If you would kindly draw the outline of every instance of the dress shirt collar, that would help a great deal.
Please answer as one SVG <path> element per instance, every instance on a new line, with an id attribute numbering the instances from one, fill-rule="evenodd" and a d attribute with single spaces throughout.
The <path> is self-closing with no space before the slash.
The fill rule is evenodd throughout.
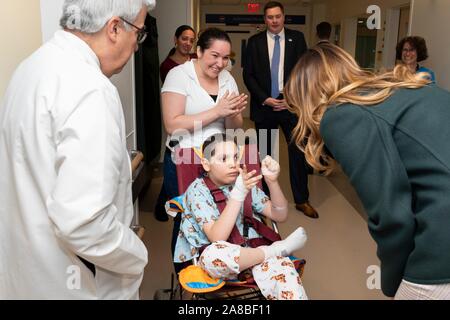
<path id="1" fill-rule="evenodd" d="M 280 36 L 280 40 L 284 40 L 285 36 L 285 29 L 283 28 L 278 35 Z M 275 34 L 274 34 L 267 30 L 267 33 L 270 38 L 274 40 L 275 40 Z"/>

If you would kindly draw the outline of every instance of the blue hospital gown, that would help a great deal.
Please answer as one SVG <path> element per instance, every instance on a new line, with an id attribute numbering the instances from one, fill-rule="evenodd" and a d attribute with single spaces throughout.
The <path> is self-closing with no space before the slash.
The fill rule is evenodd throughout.
<path id="1" fill-rule="evenodd" d="M 206 235 L 203 231 L 203 225 L 212 221 L 216 221 L 219 217 L 220 213 L 208 188 L 202 178 L 197 178 L 187 189 L 184 196 L 184 206 L 185 212 L 183 213 L 174 254 L 174 262 L 185 262 L 199 256 L 199 248 L 210 243 Z M 255 187 L 251 190 L 252 194 L 252 207 L 254 212 L 258 213 L 262 213 L 266 203 L 269 199 L 265 193 L 259 187 Z M 243 234 L 243 205 L 236 221 L 236 225 L 240 233 Z M 248 238 L 251 239 L 260 237 L 252 227 L 249 227 Z M 231 186 L 223 186 L 221 188 L 227 198 L 229 198 Z M 256 219 L 260 220 L 257 216 L 253 215 Z"/>

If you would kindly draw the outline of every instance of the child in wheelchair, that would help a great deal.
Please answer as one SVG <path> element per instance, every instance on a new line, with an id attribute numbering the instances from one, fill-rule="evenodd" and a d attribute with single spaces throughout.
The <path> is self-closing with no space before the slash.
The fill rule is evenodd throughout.
<path id="1" fill-rule="evenodd" d="M 202 148 L 202 165 L 206 175 L 196 179 L 187 189 L 184 196 L 184 211 L 175 249 L 174 262 L 184 262 L 200 256 L 198 265 L 214 279 L 236 279 L 239 273 L 250 268 L 255 281 L 265 298 L 283 300 L 306 300 L 307 296 L 298 273 L 289 257 L 291 253 L 303 247 L 307 239 L 304 229 L 300 227 L 283 240 L 270 228 L 262 224 L 261 220 L 255 213 L 265 216 L 276 222 L 282 222 L 287 219 L 288 205 L 278 181 L 280 166 L 275 160 L 268 156 L 261 162 L 261 175 L 257 175 L 255 170 L 248 172 L 246 166 L 240 167 L 239 149 L 234 138 L 224 134 L 216 134 L 205 141 Z M 257 185 L 263 176 L 270 190 L 271 201 Z M 220 196 L 224 196 L 224 201 L 220 202 Z M 250 216 L 243 213 L 250 210 Z"/>

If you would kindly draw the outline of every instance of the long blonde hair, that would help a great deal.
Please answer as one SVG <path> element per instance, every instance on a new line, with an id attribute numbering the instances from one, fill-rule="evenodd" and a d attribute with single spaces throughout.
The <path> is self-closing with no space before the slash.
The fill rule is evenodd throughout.
<path id="1" fill-rule="evenodd" d="M 297 146 L 304 152 L 307 162 L 315 169 L 330 174 L 333 170 L 336 162 L 326 154 L 323 139 L 320 134 L 320 123 L 324 114 L 328 107 L 345 103 L 350 103 L 360 105 L 372 105 L 380 103 L 390 97 L 396 88 L 419 88 L 431 82 L 422 73 L 416 74 L 411 73 L 405 65 L 399 65 L 392 71 L 377 75 L 361 69 L 351 55 L 342 49 L 330 43 L 320 43 L 306 52 L 295 66 L 285 87 L 284 93 L 290 111 L 298 116 L 298 123 L 293 132 L 293 138 Z"/>

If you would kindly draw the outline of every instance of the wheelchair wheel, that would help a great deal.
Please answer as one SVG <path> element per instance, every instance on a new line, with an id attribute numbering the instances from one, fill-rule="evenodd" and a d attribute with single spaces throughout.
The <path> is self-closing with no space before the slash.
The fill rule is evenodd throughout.
<path id="1" fill-rule="evenodd" d="M 156 291 L 153 298 L 155 300 L 171 300 L 172 294 L 172 289 L 158 289 L 160 290 L 156 290 Z"/>

